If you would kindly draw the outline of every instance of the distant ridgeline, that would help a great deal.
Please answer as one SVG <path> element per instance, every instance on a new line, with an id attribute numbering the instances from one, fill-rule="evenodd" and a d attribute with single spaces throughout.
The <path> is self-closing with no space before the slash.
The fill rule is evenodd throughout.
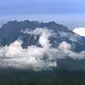
<path id="1" fill-rule="evenodd" d="M 55 30 L 56 32 L 61 31 L 65 31 L 66 32 L 70 30 L 66 29 L 68 28 L 62 25 L 57 24 L 54 22 L 45 23 L 36 21 L 32 21 L 27 20 L 19 22 L 17 21 L 10 21 L 5 24 L 3 24 L 0 30 L 1 44 L 4 45 L 8 45 L 12 42 L 19 38 L 21 36 L 23 36 L 24 39 L 25 37 L 27 38 L 25 39 L 30 39 L 26 37 L 26 36 L 27 35 L 23 35 L 21 32 L 22 28 L 23 30 L 27 29 L 31 29 L 32 30 L 38 28 L 42 28 L 47 27 L 49 29 Z M 26 40 L 25 43 L 27 44 Z"/>

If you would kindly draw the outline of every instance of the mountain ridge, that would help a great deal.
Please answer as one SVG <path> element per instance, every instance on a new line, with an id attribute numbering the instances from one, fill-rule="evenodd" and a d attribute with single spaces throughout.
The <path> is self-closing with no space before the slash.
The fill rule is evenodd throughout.
<path id="1" fill-rule="evenodd" d="M 81 40 L 80 42 L 78 39 L 78 42 L 75 42 L 76 38 L 81 36 L 79 36 L 79 35 L 74 33 L 74 32 L 70 30 L 65 26 L 55 23 L 54 21 L 46 23 L 35 21 L 31 21 L 27 20 L 18 22 L 19 21 L 14 20 L 16 21 L 10 21 L 5 24 L 4 23 L 0 29 L 0 44 L 6 46 L 4 45 L 8 45 L 16 40 L 21 36 L 23 35 L 24 38 L 26 36 L 22 34 L 21 31 L 22 29 L 25 30 L 29 28 L 29 29 L 33 30 L 37 28 L 44 28 L 45 27 L 49 29 L 54 30 L 54 32 L 55 32 L 59 35 L 61 35 L 59 36 L 63 39 L 59 42 L 65 41 L 64 40 L 68 42 L 73 42 L 76 44 L 77 48 L 79 46 L 81 52 L 81 50 L 85 50 L 85 44 L 84 46 L 85 40 L 85 38 L 83 37 L 81 37 Z M 74 39 L 75 37 L 74 41 L 72 41 L 72 40 L 71 36 L 73 36 Z M 82 41 L 83 41 L 83 45 L 80 44 L 80 43 Z M 71 38 L 71 40 L 68 39 Z M 67 33 L 69 34 L 66 34 Z M 64 35 L 66 36 L 63 36 Z"/>

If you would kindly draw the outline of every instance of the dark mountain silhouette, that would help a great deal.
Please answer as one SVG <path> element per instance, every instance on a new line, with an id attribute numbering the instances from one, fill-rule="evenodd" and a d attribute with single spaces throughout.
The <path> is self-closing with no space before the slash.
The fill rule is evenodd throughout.
<path id="1" fill-rule="evenodd" d="M 55 30 L 56 32 L 59 31 L 70 31 L 67 29 L 68 28 L 62 25 L 56 24 L 56 23 L 52 21 L 53 22 L 45 23 L 36 21 L 32 21 L 27 20 L 19 22 L 17 21 L 10 21 L 5 24 L 4 23 L 0 29 L 0 32 L 1 44 L 5 45 L 8 44 L 8 45 L 12 42 L 16 40 L 19 36 L 22 36 L 21 29 L 25 29 L 24 30 L 28 28 L 30 28 L 32 30 L 36 28 L 42 28 L 47 27 L 47 28 Z"/>
<path id="2" fill-rule="evenodd" d="M 59 36 L 60 37 L 55 39 L 56 41 L 60 43 L 60 42 L 65 41 L 69 42 L 70 43 L 74 43 L 76 45 L 75 50 L 76 51 L 78 51 L 85 50 L 85 44 L 84 46 L 85 40 L 84 36 L 83 38 L 82 36 L 80 40 L 78 38 L 81 36 L 77 35 L 70 30 L 65 26 L 55 23 L 54 21 L 46 23 L 36 21 L 32 21 L 26 20 L 24 21 L 19 22 L 17 21 L 10 21 L 5 24 L 4 23 L 0 29 L 0 44 L 3 45 L 8 45 L 19 38 L 21 35 L 22 37 L 22 38 L 24 41 L 23 46 L 26 47 L 27 45 L 36 44 L 36 41 L 31 40 L 33 39 L 33 36 L 27 35 L 24 34 L 24 36 L 21 32 L 21 29 L 26 30 L 24 29 L 28 29 L 28 28 L 32 30 L 36 28 L 41 28 L 48 27 L 46 28 L 51 29 L 55 31 Z M 62 36 L 60 35 L 64 32 L 67 33 L 68 36 Z M 57 46 L 57 43 L 56 45 L 54 44 L 56 43 L 52 42 L 54 47 L 55 46 Z M 73 42 L 71 38 L 74 38 L 78 41 L 73 40 Z M 30 40 L 29 41 L 31 42 L 28 42 L 28 40 L 29 38 Z M 54 39 L 51 39 L 51 41 L 55 40 Z M 61 32 L 60 34 L 58 33 Z"/>
<path id="3" fill-rule="evenodd" d="M 19 21 L 21 22 L 15 21 L 10 21 L 5 24 L 4 23 L 0 29 L 0 45 L 4 45 L 2 46 L 9 45 L 16 40 L 20 37 L 21 37 L 24 42 L 23 41 L 22 47 L 25 48 L 29 45 L 38 45 L 39 47 L 37 40 L 38 42 L 39 37 L 38 35 L 36 40 L 34 40 L 34 36 L 32 34 L 32 36 L 25 34 L 24 35 L 21 31 L 23 28 L 23 30 L 28 29 L 28 28 L 32 30 L 36 28 L 40 28 L 44 29 L 42 28 L 47 27 L 48 29 L 52 29 L 53 30 L 57 33 L 59 37 L 57 38 L 50 38 L 50 44 L 51 42 L 53 47 L 57 47 L 62 41 L 65 41 L 71 44 L 74 44 L 75 46 L 74 50 L 73 48 L 72 50 L 76 52 L 79 52 L 85 50 L 85 37 L 82 37 L 77 34 L 76 34 L 70 30 L 65 26 L 55 23 L 54 21 L 46 23 L 36 21 L 32 21 L 27 20 L 23 21 Z M 63 60 L 59 60 L 58 62 L 58 66 L 61 68 L 76 69 L 74 68 L 79 69 L 80 67 L 80 69 L 84 68 L 85 64 L 84 62 L 85 60 L 76 60 L 76 61 L 72 59 L 65 59 Z M 63 34 L 63 33 L 67 35 L 65 37 Z M 53 41 L 55 40 L 56 42 Z"/>

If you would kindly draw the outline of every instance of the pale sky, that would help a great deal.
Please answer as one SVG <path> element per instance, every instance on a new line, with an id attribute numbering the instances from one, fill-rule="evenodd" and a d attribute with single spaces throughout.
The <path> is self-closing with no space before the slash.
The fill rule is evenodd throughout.
<path id="1" fill-rule="evenodd" d="M 56 21 L 58 23 L 66 25 L 68 28 L 72 29 L 76 27 L 85 27 L 85 0 L 0 0 L 0 25 L 1 25 L 7 21 L 12 20 L 23 20 L 27 19 L 30 20 L 45 21 L 43 22 L 52 21 Z"/>

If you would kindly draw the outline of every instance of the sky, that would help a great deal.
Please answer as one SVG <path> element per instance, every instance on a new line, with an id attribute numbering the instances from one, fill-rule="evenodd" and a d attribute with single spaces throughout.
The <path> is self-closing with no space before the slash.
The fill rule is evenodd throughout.
<path id="1" fill-rule="evenodd" d="M 85 27 L 85 0 L 0 0 L 0 25 L 1 25 L 6 22 L 10 20 L 26 20 L 26 19 L 30 20 L 34 20 L 47 22 L 50 21 L 54 21 L 58 23 L 66 25 L 68 28 L 73 29 L 76 27 Z"/>

